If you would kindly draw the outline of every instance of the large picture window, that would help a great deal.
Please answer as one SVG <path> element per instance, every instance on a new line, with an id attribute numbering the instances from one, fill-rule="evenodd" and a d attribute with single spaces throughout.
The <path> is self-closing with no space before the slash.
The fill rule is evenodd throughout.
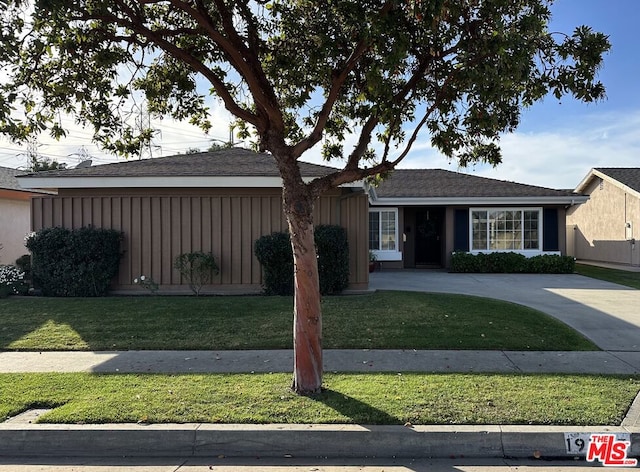
<path id="1" fill-rule="evenodd" d="M 472 209 L 470 213 L 471 219 L 471 250 L 476 251 L 512 251 L 541 250 L 541 209 L 537 208 L 533 209 L 496 208 L 494 209 Z"/>
<path id="2" fill-rule="evenodd" d="M 397 240 L 397 209 L 371 209 L 369 212 L 369 249 L 376 251 L 398 251 Z"/>

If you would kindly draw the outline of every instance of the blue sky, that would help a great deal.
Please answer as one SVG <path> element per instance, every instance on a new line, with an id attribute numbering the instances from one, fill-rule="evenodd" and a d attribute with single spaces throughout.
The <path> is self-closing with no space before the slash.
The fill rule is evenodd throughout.
<path id="1" fill-rule="evenodd" d="M 521 124 L 516 133 L 504 136 L 502 141 L 503 163 L 496 168 L 480 164 L 463 170 L 429 147 L 427 136 L 423 135 L 401 167 L 410 168 L 441 168 L 536 185 L 560 188 L 574 188 L 592 167 L 640 166 L 640 94 L 637 87 L 640 77 L 640 34 L 640 0 L 556 0 L 552 8 L 553 18 L 550 30 L 570 33 L 575 26 L 585 24 L 608 35 L 612 44 L 612 51 L 606 55 L 600 78 L 607 89 L 607 100 L 594 104 L 584 104 L 566 97 L 560 103 L 552 96 L 523 112 Z M 152 151 L 154 156 L 170 155 L 183 152 L 190 147 L 206 149 L 211 138 L 227 140 L 229 116 L 226 111 L 216 108 L 213 115 L 214 130 L 209 137 L 186 125 L 164 121 Z M 116 161 L 116 159 L 103 153 L 90 142 L 90 133 L 80 129 L 72 129 L 68 138 L 60 143 L 42 137 L 39 150 L 42 154 L 72 166 L 78 162 L 78 154 L 84 149 L 93 159 L 96 164 Z M 6 140 L 0 140 L 0 166 L 16 167 L 26 164 L 25 152 Z M 318 150 L 312 150 L 303 160 L 321 162 Z"/>
<path id="2" fill-rule="evenodd" d="M 640 27 L 640 3 L 636 0 L 556 0 L 552 8 L 553 20 L 550 27 L 551 31 L 571 32 L 575 26 L 585 24 L 608 35 L 613 48 L 605 57 L 604 64 L 599 76 L 607 90 L 607 100 L 593 104 L 585 104 L 566 97 L 559 102 L 552 96 L 523 112 L 521 125 L 514 135 L 505 136 L 503 142 L 503 164 L 494 170 L 476 165 L 475 174 L 553 187 L 575 187 L 592 167 L 605 167 L 640 166 L 640 91 L 638 86 L 640 77 L 640 37 L 637 32 Z"/>

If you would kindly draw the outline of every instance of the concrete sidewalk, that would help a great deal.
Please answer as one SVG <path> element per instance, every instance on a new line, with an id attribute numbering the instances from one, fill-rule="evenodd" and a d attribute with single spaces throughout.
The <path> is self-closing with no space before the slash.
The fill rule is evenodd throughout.
<path id="1" fill-rule="evenodd" d="M 640 374 L 640 352 L 574 351 L 490 351 L 468 350 L 324 350 L 324 371 L 331 372 L 400 372 L 468 373 L 473 372 L 496 373 L 564 373 L 591 374 Z M 291 372 L 293 368 L 293 350 L 246 350 L 242 351 L 124 351 L 102 352 L 0 352 L 0 373 L 35 372 L 153 373 L 210 373 Z"/>

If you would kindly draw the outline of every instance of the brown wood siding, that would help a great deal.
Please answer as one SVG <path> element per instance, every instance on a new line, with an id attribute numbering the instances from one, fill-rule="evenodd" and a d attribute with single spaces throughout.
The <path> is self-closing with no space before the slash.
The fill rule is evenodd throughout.
<path id="1" fill-rule="evenodd" d="M 191 189 L 180 192 L 175 189 L 150 189 L 146 192 L 136 189 L 124 195 L 116 189 L 86 189 L 84 197 L 79 190 L 67 191 L 57 196 L 39 196 L 32 199 L 32 229 L 36 231 L 43 228 L 57 226 L 76 228 L 90 225 L 101 228 L 111 228 L 124 232 L 123 257 L 113 289 L 140 289 L 133 284 L 133 279 L 142 275 L 150 276 L 164 289 L 185 289 L 186 281 L 181 280 L 179 272 L 173 268 L 173 260 L 181 253 L 195 251 L 213 252 L 221 269 L 211 289 L 241 287 L 247 290 L 258 290 L 262 281 L 261 267 L 253 252 L 254 241 L 263 235 L 288 228 L 282 211 L 280 192 L 276 189 L 244 189 Z M 314 210 L 315 224 L 340 224 L 347 229 L 351 253 L 350 280 L 352 288 L 364 288 L 368 285 L 367 218 L 368 204 L 366 195 L 362 193 L 334 192 L 317 200 Z"/>
<path id="2" fill-rule="evenodd" d="M 369 262 L 368 243 L 368 198 L 364 195 L 357 194 L 355 195 L 349 195 L 340 199 L 339 206 L 336 206 L 340 214 L 339 217 L 334 220 L 334 224 L 339 224 L 347 229 L 348 240 L 350 251 L 350 287 L 356 289 L 363 289 L 368 287 L 369 274 L 368 269 Z"/>

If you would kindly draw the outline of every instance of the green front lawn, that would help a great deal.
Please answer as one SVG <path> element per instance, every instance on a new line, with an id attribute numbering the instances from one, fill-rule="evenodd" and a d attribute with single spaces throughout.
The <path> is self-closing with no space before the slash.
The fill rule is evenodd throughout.
<path id="1" fill-rule="evenodd" d="M 15 350 L 127 350 L 150 349 L 166 350 L 287 349 L 292 347 L 292 299 L 288 297 L 143 297 L 73 298 L 11 298 L 0 301 L 0 349 Z M 596 346 L 562 323 L 533 309 L 497 300 L 457 295 L 390 291 L 354 296 L 325 297 L 323 303 L 323 344 L 325 348 L 434 349 L 568 350 L 599 350 Z"/>
<path id="2" fill-rule="evenodd" d="M 56 407 L 52 412 L 40 417 L 40 422 L 61 423 L 173 423 L 196 422 L 221 423 L 345 423 L 370 424 L 491 424 L 615 425 L 620 423 L 640 387 L 640 378 L 566 375 L 392 374 L 326 374 L 323 393 L 309 398 L 290 392 L 290 374 L 160 375 L 97 375 L 81 373 L 77 374 L 0 374 L 0 420 L 34 407 Z"/>
<path id="3" fill-rule="evenodd" d="M 583 264 L 576 264 L 575 270 L 578 274 L 630 287 L 637 289 L 640 289 L 640 272 L 633 272 L 606 268 Z"/>

